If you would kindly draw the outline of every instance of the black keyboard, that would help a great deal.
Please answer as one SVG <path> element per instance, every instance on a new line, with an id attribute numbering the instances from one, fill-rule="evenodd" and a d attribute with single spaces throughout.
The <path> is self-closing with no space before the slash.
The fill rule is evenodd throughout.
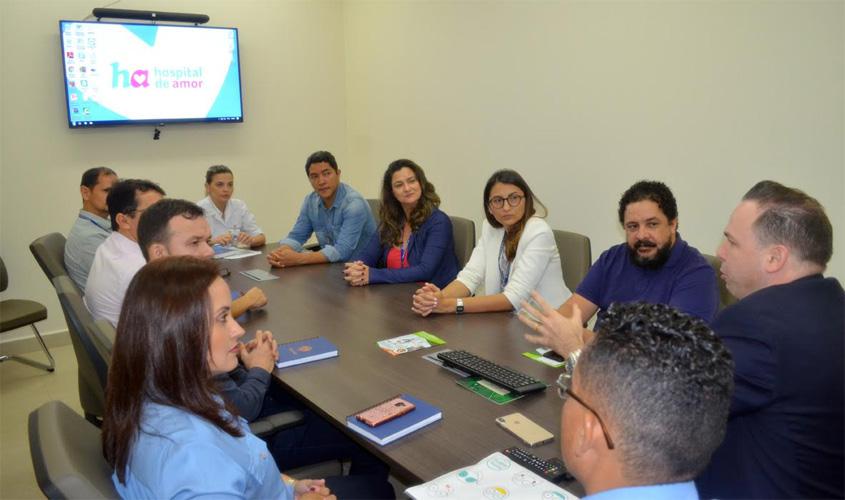
<path id="1" fill-rule="evenodd" d="M 521 373 L 479 357 L 466 351 L 459 350 L 438 353 L 438 358 L 446 365 L 483 378 L 512 391 L 522 394 L 546 389 L 547 385 L 543 382 Z"/>
<path id="2" fill-rule="evenodd" d="M 560 458 L 552 458 L 548 460 L 544 460 L 523 449 L 516 447 L 511 447 L 501 452 L 515 462 L 523 466 L 547 480 L 553 483 L 558 483 L 564 480 L 569 481 L 574 480 L 574 477 L 569 474 Z"/>

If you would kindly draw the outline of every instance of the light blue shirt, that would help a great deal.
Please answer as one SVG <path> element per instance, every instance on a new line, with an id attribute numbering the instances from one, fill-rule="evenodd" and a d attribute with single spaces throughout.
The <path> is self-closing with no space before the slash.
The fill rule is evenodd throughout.
<path id="1" fill-rule="evenodd" d="M 628 487 L 607 490 L 596 494 L 582 497 L 582 500 L 694 500 L 698 500 L 699 496 L 695 484 L 691 481 L 686 482 L 644 486 Z"/>
<path id="2" fill-rule="evenodd" d="M 81 290 L 85 290 L 88 277 L 97 248 L 105 241 L 112 232 L 110 221 L 84 210 L 80 210 L 78 216 L 67 237 L 64 252 L 64 262 L 69 275 Z"/>
<path id="3" fill-rule="evenodd" d="M 289 246 L 297 252 L 302 251 L 302 246 L 310 237 L 312 233 L 316 235 L 322 252 L 330 262 L 346 261 L 365 248 L 376 227 L 374 218 L 367 202 L 359 193 L 344 183 L 340 183 L 332 207 L 327 209 L 316 192 L 310 193 L 303 202 L 295 225 L 286 238 L 281 240 L 279 244 Z"/>
<path id="4" fill-rule="evenodd" d="M 120 483 L 115 473 L 111 476 L 120 498 L 145 498 L 152 499 L 191 498 L 202 496 L 226 498 L 294 499 L 293 488 L 284 484 L 274 460 L 263 441 L 251 434 L 245 420 L 238 418 L 239 427 L 246 434 L 241 437 L 233 437 L 203 418 L 174 407 L 148 402 L 143 405 L 140 430 L 131 450 L 126 471 L 126 484 Z"/>

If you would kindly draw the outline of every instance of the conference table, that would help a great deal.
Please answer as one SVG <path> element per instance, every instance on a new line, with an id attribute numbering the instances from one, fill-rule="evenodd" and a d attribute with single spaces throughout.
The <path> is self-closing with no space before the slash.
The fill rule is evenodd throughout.
<path id="1" fill-rule="evenodd" d="M 265 256 L 275 245 L 263 248 L 264 254 L 237 260 L 220 260 L 221 265 L 230 271 L 228 281 L 233 290 L 245 291 L 254 286 L 261 288 L 270 301 L 264 309 L 250 312 L 244 322 L 247 340 L 258 330 L 270 330 L 279 344 L 319 336 L 325 337 L 338 347 L 339 357 L 277 370 L 273 373 L 288 391 L 339 428 L 346 429 L 345 417 L 401 393 L 406 393 L 441 408 L 443 419 L 382 447 L 348 430 L 348 434 L 389 465 L 394 475 L 407 484 L 419 484 L 451 471 L 474 464 L 491 453 L 513 446 L 528 447 L 496 424 L 495 418 L 514 412 L 522 413 L 555 435 L 554 442 L 529 449 L 540 458 L 560 457 L 560 412 L 562 401 L 558 396 L 555 383 L 560 371 L 521 355 L 536 348 L 522 337 L 527 330 L 513 312 L 456 315 L 448 314 L 421 317 L 411 311 L 412 294 L 420 285 L 415 283 L 350 287 L 343 279 L 343 264 L 326 264 L 277 269 L 270 268 Z M 458 375 L 421 357 L 446 348 L 463 349 L 546 382 L 550 387 L 501 406 L 457 385 Z M 444 345 L 393 356 L 377 347 L 376 341 L 419 331 L 431 332 L 446 341 Z M 257 282 L 239 272 L 256 268 L 269 271 L 279 279 Z M 573 482 L 560 485 L 579 496 L 584 493 L 579 484 Z"/>

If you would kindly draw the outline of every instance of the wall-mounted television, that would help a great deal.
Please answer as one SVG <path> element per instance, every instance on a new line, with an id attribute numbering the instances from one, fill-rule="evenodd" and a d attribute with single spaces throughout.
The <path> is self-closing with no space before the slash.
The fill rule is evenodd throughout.
<path id="1" fill-rule="evenodd" d="M 231 28 L 125 23 L 71 21 L 61 20 L 59 24 L 62 50 L 68 123 L 71 128 L 80 128 L 132 124 L 160 124 L 178 122 L 243 122 L 243 116 L 237 28 Z"/>

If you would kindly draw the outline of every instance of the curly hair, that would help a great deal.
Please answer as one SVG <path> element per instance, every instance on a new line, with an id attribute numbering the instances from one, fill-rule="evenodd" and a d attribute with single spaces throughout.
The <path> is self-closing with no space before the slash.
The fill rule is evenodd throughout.
<path id="1" fill-rule="evenodd" d="M 405 167 L 413 171 L 421 190 L 421 196 L 416 206 L 411 213 L 409 222 L 411 227 L 411 231 L 415 232 L 434 211 L 440 204 L 440 199 L 436 192 L 433 184 L 428 181 L 422 168 L 410 159 L 399 159 L 392 162 L 385 171 L 382 183 L 379 232 L 380 242 L 384 245 L 394 245 L 401 244 L 402 240 L 403 227 L 406 221 L 404 210 L 393 194 L 392 179 L 394 174 Z"/>
<path id="2" fill-rule="evenodd" d="M 609 307 L 594 340 L 582 353 L 576 369 L 580 389 L 589 395 L 597 411 L 611 424 L 625 475 L 647 484 L 687 481 L 697 476 L 705 467 L 724 437 L 733 389 L 733 363 L 731 354 L 705 322 L 664 304 L 634 303 L 615 303 Z"/>
<path id="3" fill-rule="evenodd" d="M 651 201 L 657 204 L 670 223 L 678 217 L 677 203 L 673 194 L 667 185 L 658 181 L 641 180 L 633 185 L 627 190 L 623 194 L 619 202 L 618 211 L 619 222 L 624 225 L 624 217 L 627 206 L 630 204 L 642 201 Z"/>

